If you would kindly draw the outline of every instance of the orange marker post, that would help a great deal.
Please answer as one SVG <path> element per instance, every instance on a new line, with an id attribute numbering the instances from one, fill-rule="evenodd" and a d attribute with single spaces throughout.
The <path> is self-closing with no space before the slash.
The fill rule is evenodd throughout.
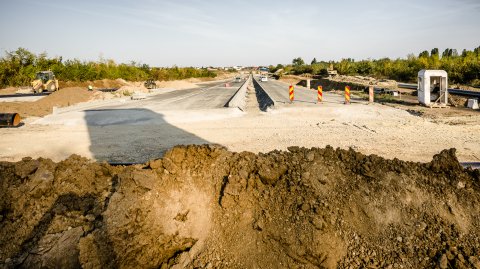
<path id="1" fill-rule="evenodd" d="M 346 86 L 345 89 L 345 103 L 343 104 L 350 104 L 350 86 Z"/>
<path id="2" fill-rule="evenodd" d="M 321 103 L 323 99 L 323 90 L 322 86 L 318 86 L 317 101 L 317 103 Z"/>
<path id="3" fill-rule="evenodd" d="M 294 87 L 295 86 L 291 85 L 289 87 L 289 94 L 290 102 L 292 103 L 294 100 Z"/>

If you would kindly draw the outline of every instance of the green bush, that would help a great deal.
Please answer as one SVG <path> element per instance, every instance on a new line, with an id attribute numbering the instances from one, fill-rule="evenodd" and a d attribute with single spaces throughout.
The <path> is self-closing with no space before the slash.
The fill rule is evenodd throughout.
<path id="1" fill-rule="evenodd" d="M 426 50 L 420 53 L 418 57 L 412 54 L 404 59 L 393 59 L 386 58 L 374 60 L 368 60 L 356 61 L 350 58 L 336 62 L 317 62 L 311 65 L 298 64 L 302 58 L 295 58 L 292 64 L 284 67 L 285 71 L 297 75 L 308 73 L 316 75 L 326 75 L 327 67 L 332 63 L 334 68 L 339 74 L 346 75 L 355 75 L 370 76 L 380 78 L 392 79 L 403 82 L 416 82 L 418 73 L 422 69 L 442 69 L 448 72 L 450 83 L 458 83 L 478 86 L 480 78 L 480 46 L 472 51 L 464 50 L 460 56 L 454 49 L 446 49 L 440 56 L 437 48 L 431 50 L 431 54 Z"/>
<path id="2" fill-rule="evenodd" d="M 215 73 L 204 68 L 198 69 L 192 67 L 180 68 L 175 66 L 171 68 L 151 68 L 145 64 L 138 64 L 134 62 L 127 64 L 118 64 L 111 60 L 106 60 L 102 59 L 98 62 L 88 61 L 81 61 L 77 59 L 63 61 L 62 57 L 50 58 L 44 53 L 36 55 L 23 48 L 20 48 L 15 51 L 6 52 L 4 57 L 0 58 L 0 87 L 28 85 L 34 79 L 36 72 L 44 70 L 52 70 L 55 74 L 57 79 L 64 81 L 89 81 L 105 79 L 116 79 L 121 78 L 130 81 L 142 81 L 151 78 L 157 80 L 173 80 L 190 78 L 209 77 L 217 77 Z"/>

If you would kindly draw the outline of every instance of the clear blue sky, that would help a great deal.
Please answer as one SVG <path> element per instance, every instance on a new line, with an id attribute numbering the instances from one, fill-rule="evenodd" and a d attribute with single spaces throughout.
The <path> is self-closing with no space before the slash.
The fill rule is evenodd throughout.
<path id="1" fill-rule="evenodd" d="M 309 1 L 265 0 L 261 1 L 245 0 L 130 0 L 0 0 L 0 47 L 1 53 L 23 47 L 36 53 L 47 52 L 49 56 L 62 56 L 66 59 L 97 60 L 101 57 L 121 62 L 135 61 L 155 66 L 199 66 L 264 65 L 290 62 L 294 57 L 302 57 L 309 63 L 314 56 L 319 60 L 337 60 L 348 57 L 358 59 L 389 57 L 395 58 L 437 47 L 442 51 L 446 48 L 469 49 L 480 46 L 480 0 L 347 0 Z"/>

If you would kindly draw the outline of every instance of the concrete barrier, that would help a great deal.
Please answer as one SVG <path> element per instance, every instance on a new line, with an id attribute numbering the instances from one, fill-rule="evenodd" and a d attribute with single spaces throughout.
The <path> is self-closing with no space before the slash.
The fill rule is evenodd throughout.
<path id="1" fill-rule="evenodd" d="M 479 109 L 479 104 L 477 99 L 468 99 L 468 102 L 467 107 L 473 109 Z"/>
<path id="2" fill-rule="evenodd" d="M 251 74 L 248 78 L 227 103 L 226 103 L 225 107 L 237 107 L 241 110 L 244 111 L 246 106 L 246 98 L 247 88 L 252 78 Z"/>
<path id="3" fill-rule="evenodd" d="M 268 107 L 270 107 L 275 106 L 275 102 L 263 88 L 256 80 L 257 79 L 253 79 L 253 81 L 256 93 L 257 98 L 260 108 L 262 111 L 266 111 Z"/>

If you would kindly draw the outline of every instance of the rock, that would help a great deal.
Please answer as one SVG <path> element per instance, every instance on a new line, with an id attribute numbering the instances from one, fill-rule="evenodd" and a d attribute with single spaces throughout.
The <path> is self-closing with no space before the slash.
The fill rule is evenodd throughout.
<path id="1" fill-rule="evenodd" d="M 264 223 L 263 219 L 258 219 L 254 222 L 253 227 L 253 228 L 259 231 L 262 231 L 264 228 Z"/>
<path id="2" fill-rule="evenodd" d="M 133 179 L 136 185 L 144 188 L 149 190 L 153 189 L 156 185 L 157 182 L 154 176 L 152 175 L 153 171 L 149 170 L 134 170 L 132 173 Z"/>
<path id="3" fill-rule="evenodd" d="M 247 179 L 249 174 L 246 170 L 243 169 L 239 171 L 239 176 L 244 179 Z"/>
<path id="4" fill-rule="evenodd" d="M 31 177 L 30 186 L 32 186 L 30 189 L 30 194 L 35 198 L 39 198 L 51 189 L 54 180 L 54 176 L 52 172 L 44 168 L 39 168 Z"/>
<path id="5" fill-rule="evenodd" d="M 241 195 L 240 194 L 243 188 L 242 184 L 239 182 L 232 182 L 234 183 L 229 183 L 225 186 L 224 193 L 227 194 L 235 196 Z"/>
<path id="6" fill-rule="evenodd" d="M 172 160 L 175 164 L 179 164 L 184 160 L 186 152 L 186 147 L 184 146 L 176 146 L 168 152 L 167 152 L 165 156 Z"/>
<path id="7" fill-rule="evenodd" d="M 308 203 L 304 203 L 301 207 L 301 210 L 305 212 L 310 210 L 310 205 Z"/>
<path id="8" fill-rule="evenodd" d="M 186 212 L 179 212 L 175 218 L 174 218 L 175 220 L 180 222 L 184 222 L 186 221 L 188 216 L 189 210 L 184 211 Z"/>
<path id="9" fill-rule="evenodd" d="M 38 264 L 48 268 L 81 268 L 78 258 L 79 254 L 78 243 L 84 232 L 80 226 L 57 234 L 48 234 L 41 238 L 37 244 L 31 252 L 33 255 L 28 256 L 22 265 L 26 268 L 38 268 Z"/>
<path id="10" fill-rule="evenodd" d="M 450 149 L 441 151 L 439 154 L 434 155 L 433 159 L 429 164 L 430 169 L 435 172 L 440 173 L 450 172 L 450 173 L 454 171 L 461 171 L 464 169 L 463 168 L 460 164 L 456 156 L 456 151 L 455 147 Z"/>
<path id="11" fill-rule="evenodd" d="M 160 159 L 156 159 L 158 160 L 151 160 L 149 163 L 149 167 L 152 169 L 157 169 L 162 167 L 162 160 Z"/>
<path id="12" fill-rule="evenodd" d="M 269 185 L 274 185 L 279 178 L 287 171 L 287 167 L 283 164 L 278 166 L 277 168 L 271 167 L 269 165 L 263 164 L 259 167 L 258 173 L 262 182 L 263 183 Z"/>
<path id="13" fill-rule="evenodd" d="M 451 253 L 453 252 L 448 251 L 445 253 L 449 261 L 450 260 L 454 260 L 455 257 L 456 256 Z"/>
<path id="14" fill-rule="evenodd" d="M 308 151 L 306 158 L 307 156 L 307 160 L 311 162 L 312 161 L 314 160 L 315 156 L 314 152 L 310 151 L 309 153 Z"/>
<path id="15" fill-rule="evenodd" d="M 163 160 L 163 166 L 168 172 L 172 174 L 176 174 L 178 170 L 178 166 L 170 159 L 166 157 L 165 157 L 161 160 Z"/>
<path id="16" fill-rule="evenodd" d="M 287 147 L 287 150 L 293 153 L 300 151 L 300 148 L 297 146 L 289 146 L 291 147 Z"/>
<path id="17" fill-rule="evenodd" d="M 469 258 L 469 262 L 472 264 L 473 268 L 478 269 L 480 269 L 480 262 L 478 258 L 474 256 L 470 256 Z"/>
<path id="18" fill-rule="evenodd" d="M 38 168 L 40 164 L 38 160 L 33 160 L 30 158 L 23 158 L 22 161 L 16 163 L 15 166 L 15 173 L 16 175 L 22 177 L 20 178 L 25 178 L 29 175 L 35 172 Z"/>
<path id="19" fill-rule="evenodd" d="M 321 230 L 323 230 L 324 229 L 326 224 L 325 223 L 322 218 L 318 217 L 314 217 L 316 218 L 313 218 L 312 223 L 316 229 Z"/>
<path id="20" fill-rule="evenodd" d="M 439 267 L 443 269 L 447 269 L 448 267 L 448 259 L 446 254 L 443 254 L 440 259 L 439 263 Z"/>

